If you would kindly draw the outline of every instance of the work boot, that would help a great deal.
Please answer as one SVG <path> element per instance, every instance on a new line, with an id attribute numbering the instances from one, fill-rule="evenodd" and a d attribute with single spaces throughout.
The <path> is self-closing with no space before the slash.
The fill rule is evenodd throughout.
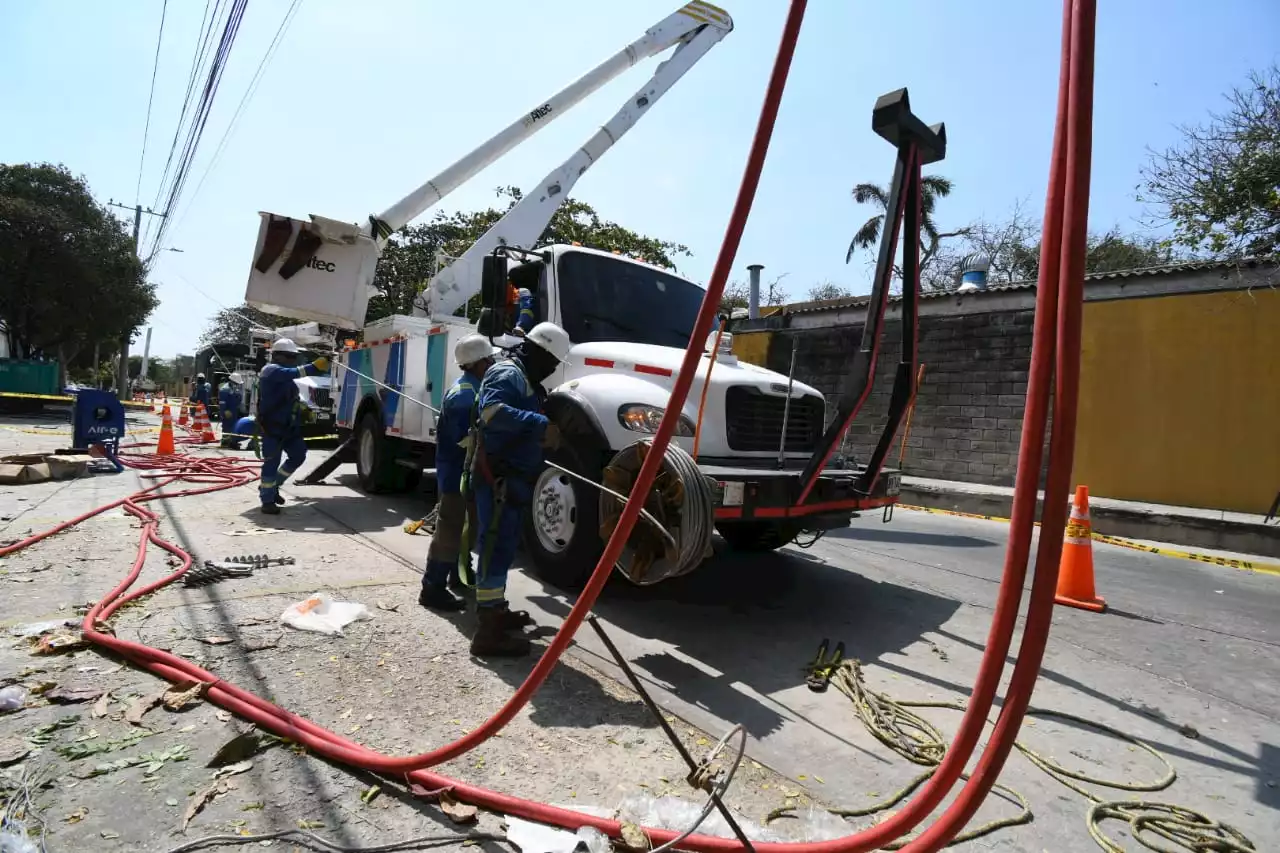
<path id="1" fill-rule="evenodd" d="M 274 503 L 278 506 L 282 506 L 285 504 L 285 500 L 281 495 L 276 495 Z"/>
<path id="2" fill-rule="evenodd" d="M 471 643 L 470 651 L 473 656 L 484 658 L 514 658 L 527 656 L 531 649 L 530 641 L 524 636 L 510 634 L 503 629 L 501 611 L 490 607 L 477 609 L 477 628 Z"/>
<path id="3" fill-rule="evenodd" d="M 261 510 L 265 515 L 277 515 L 281 514 L 281 510 L 277 504 L 273 503 L 271 504 L 266 504 L 262 505 Z"/>
<path id="4" fill-rule="evenodd" d="M 474 590 L 465 584 L 458 575 L 455 573 L 450 575 L 447 582 L 447 589 L 454 594 L 468 599 L 474 597 Z"/>
<path id="5" fill-rule="evenodd" d="M 418 600 L 419 605 L 430 610 L 442 612 L 461 612 L 467 606 L 463 600 L 454 596 L 446 587 L 423 584 Z"/>
<path id="6" fill-rule="evenodd" d="M 510 609 L 509 602 L 503 601 L 497 609 L 500 615 L 500 621 L 505 631 L 520 631 L 537 623 L 524 611 L 514 611 Z"/>

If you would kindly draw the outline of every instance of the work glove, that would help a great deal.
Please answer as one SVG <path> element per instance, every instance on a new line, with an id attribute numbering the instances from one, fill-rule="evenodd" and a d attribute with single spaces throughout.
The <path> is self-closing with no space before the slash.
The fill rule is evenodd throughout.
<path id="1" fill-rule="evenodd" d="M 554 450 L 560 448 L 562 441 L 562 436 L 559 427 L 553 423 L 549 423 L 545 430 L 542 440 L 541 445 L 545 449 L 549 449 Z"/>
<path id="2" fill-rule="evenodd" d="M 328 373 L 330 368 L 330 363 L 328 359 L 324 357 L 317 358 L 313 364 L 313 366 L 321 373 Z"/>

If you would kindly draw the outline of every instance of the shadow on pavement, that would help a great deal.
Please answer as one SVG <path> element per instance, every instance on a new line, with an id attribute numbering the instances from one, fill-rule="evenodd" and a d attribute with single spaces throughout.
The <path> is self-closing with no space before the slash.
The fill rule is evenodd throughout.
<path id="1" fill-rule="evenodd" d="M 1003 548 L 1004 543 L 965 535 L 911 531 L 885 525 L 881 527 L 853 526 L 828 532 L 826 535 L 834 539 L 855 540 L 870 543 L 877 542 L 918 546 L 930 546 L 942 548 Z"/>
<path id="2" fill-rule="evenodd" d="M 753 736 L 762 737 L 781 728 L 785 721 L 778 704 L 760 702 L 736 685 L 766 696 L 804 684 L 804 666 L 814 658 L 820 639 L 845 642 L 847 656 L 871 661 L 902 650 L 947 622 L 960 604 L 916 589 L 872 581 L 812 557 L 788 552 L 750 555 L 725 552 L 690 575 L 649 587 L 636 587 L 616 579 L 607 586 L 594 610 L 618 630 L 669 645 L 671 650 L 642 655 L 631 662 L 684 701 L 700 706 L 718 717 L 742 723 Z M 549 588 L 546 595 L 530 597 L 531 603 L 563 618 L 570 605 Z"/>

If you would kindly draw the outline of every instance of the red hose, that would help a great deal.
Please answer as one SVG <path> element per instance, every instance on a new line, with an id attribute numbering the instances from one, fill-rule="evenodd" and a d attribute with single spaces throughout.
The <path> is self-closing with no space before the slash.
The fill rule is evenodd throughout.
<path id="1" fill-rule="evenodd" d="M 1076 78 L 1091 80 L 1093 0 L 1080 0 L 1084 15 L 1072 16 L 1068 2 L 1064 65 L 1044 240 L 1032 362 L 1009 547 L 989 641 L 960 731 L 932 779 L 901 812 L 878 826 L 845 838 L 821 843 L 756 845 L 760 850 L 793 853 L 858 853 L 879 847 L 907 833 L 933 810 L 953 787 L 973 751 L 994 698 L 1012 636 L 1029 553 L 1056 337 L 1069 344 L 1057 353 L 1059 377 L 1046 512 L 1029 617 L 1010 695 L 979 769 L 956 802 L 910 849 L 936 849 L 953 835 L 981 801 L 1002 764 L 1025 710 L 1044 648 L 1065 514 L 1065 485 L 1059 498 L 1051 489 L 1069 479 L 1078 370 L 1083 207 L 1087 207 L 1088 169 L 1087 133 L 1063 142 L 1063 120 L 1070 78 L 1071 128 L 1088 127 L 1091 104 Z M 293 739 L 321 754 L 376 771 L 399 774 L 430 788 L 451 787 L 458 798 L 504 813 L 573 828 L 588 824 L 617 836 L 620 824 L 467 785 L 422 769 L 468 751 L 505 725 L 543 683 L 602 589 L 643 503 L 634 496 L 647 493 L 675 426 L 695 374 L 696 365 L 730 269 L 755 192 L 806 5 L 803 0 L 792 2 L 741 188 L 694 331 L 664 417 L 618 525 L 586 588 L 532 673 L 500 711 L 467 738 L 423 755 L 400 758 L 385 757 L 259 698 L 178 657 L 98 631 L 96 626 L 125 604 L 178 579 L 191 566 L 191 555 L 157 535 L 158 517 L 143 505 L 152 499 L 206 493 L 252 482 L 257 473 L 237 460 L 125 455 L 128 466 L 161 472 L 142 475 L 161 482 L 0 551 L 2 557 L 118 505 L 144 522 L 138 555 L 128 575 L 84 617 L 85 637 L 170 680 L 194 679 L 210 682 L 209 699 L 277 734 Z M 181 558 L 182 565 L 169 576 L 130 592 L 141 572 L 149 542 Z M 702 851 L 737 851 L 740 845 L 733 839 L 692 836 L 681 847 Z M 1062 253 L 1062 196 L 1067 172 L 1074 175 L 1069 191 L 1072 233 Z M 203 487 L 163 494 L 159 490 L 178 480 Z M 671 840 L 675 832 L 647 829 L 655 843 Z M 1061 273 L 1063 299 L 1057 292 Z"/>

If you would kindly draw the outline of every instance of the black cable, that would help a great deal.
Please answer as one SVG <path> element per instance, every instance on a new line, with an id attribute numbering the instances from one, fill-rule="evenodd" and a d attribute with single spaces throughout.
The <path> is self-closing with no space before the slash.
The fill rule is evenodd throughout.
<path id="1" fill-rule="evenodd" d="M 164 0 L 157 39 L 148 99 L 137 183 L 134 199 L 140 201 L 141 197 L 141 185 L 143 173 L 155 87 L 166 16 L 168 0 Z"/>
<path id="2" fill-rule="evenodd" d="M 182 224 L 210 174 L 214 171 L 222 153 L 232 134 L 245 108 L 254 95 L 264 73 L 274 56 L 278 46 L 291 23 L 301 0 L 293 0 L 259 64 L 220 140 L 194 191 L 190 196 L 177 225 Z"/>

